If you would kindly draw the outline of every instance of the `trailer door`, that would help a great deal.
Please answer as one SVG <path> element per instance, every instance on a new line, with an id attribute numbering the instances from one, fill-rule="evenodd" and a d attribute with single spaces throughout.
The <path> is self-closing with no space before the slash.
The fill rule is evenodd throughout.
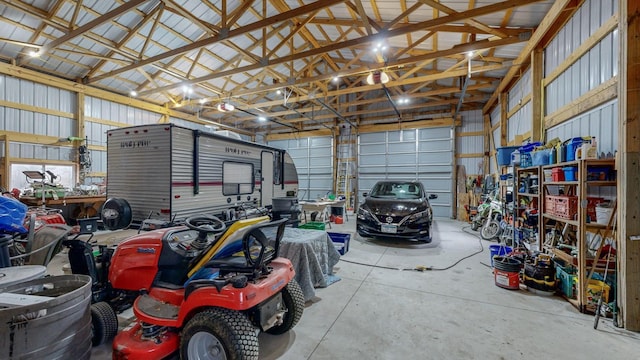
<path id="1" fill-rule="evenodd" d="M 261 205 L 263 207 L 272 205 L 273 192 L 274 190 L 273 180 L 274 168 L 273 170 L 274 162 L 274 156 L 272 152 L 264 151 L 263 150 L 261 160 Z"/>

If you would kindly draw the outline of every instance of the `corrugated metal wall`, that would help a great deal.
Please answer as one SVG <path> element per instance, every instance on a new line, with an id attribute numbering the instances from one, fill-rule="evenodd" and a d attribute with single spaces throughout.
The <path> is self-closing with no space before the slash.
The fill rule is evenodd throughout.
<path id="1" fill-rule="evenodd" d="M 519 105 L 524 104 L 519 110 L 513 114 L 511 116 L 508 120 L 507 141 L 510 142 L 515 140 L 516 136 L 525 134 L 531 130 L 533 113 L 532 110 L 531 101 L 528 101 L 525 105 L 524 103 L 526 98 L 531 95 L 532 88 L 531 77 L 531 72 L 529 68 L 523 73 L 521 77 L 508 92 L 508 99 L 507 112 L 509 113 Z"/>
<path id="2" fill-rule="evenodd" d="M 454 147 L 453 129 L 449 127 L 443 127 L 361 134 L 359 137 L 358 152 L 359 175 L 358 173 L 360 204 L 362 201 L 361 194 L 368 191 L 377 181 L 387 179 L 418 180 L 423 183 L 427 192 L 437 194 L 439 198 L 431 202 L 435 216 L 452 218 Z"/>
<path id="3" fill-rule="evenodd" d="M 302 200 L 311 200 L 326 196 L 328 192 L 332 191 L 334 185 L 333 176 L 333 142 L 332 137 L 314 137 L 297 139 L 269 141 L 269 145 L 275 147 L 287 150 L 292 158 L 296 167 L 298 174 L 299 188 L 298 197 Z"/>
<path id="4" fill-rule="evenodd" d="M 584 94 L 617 75 L 619 50 L 618 33 L 617 28 L 608 34 L 546 87 L 546 115 L 551 114 Z M 554 70 L 574 51 L 617 12 L 618 2 L 613 0 L 587 0 L 583 4 L 545 49 L 545 77 Z M 547 140 L 557 137 L 563 140 L 574 137 L 592 135 L 598 139 L 598 152 L 613 153 L 617 150 L 618 108 L 617 98 L 609 102 L 587 112 L 581 114 L 568 121 L 547 130 L 546 135 Z"/>
<path id="5" fill-rule="evenodd" d="M 460 155 L 477 154 L 484 154 L 484 136 L 456 136 L 456 154 Z M 482 112 L 481 110 L 461 112 L 462 126 L 456 129 L 456 133 L 459 134 L 482 131 L 484 126 Z M 456 165 L 464 166 L 467 175 L 484 173 L 483 164 L 483 155 L 471 157 L 457 157 Z"/>
<path id="6" fill-rule="evenodd" d="M 4 75 L 0 75 L 0 99 L 6 106 L 0 106 L 0 129 L 8 131 L 33 135 L 44 135 L 61 138 L 66 138 L 75 134 L 78 122 L 74 119 L 77 97 L 73 92 Z M 47 144 L 33 144 L 21 143 L 11 141 L 9 150 L 11 158 L 54 160 L 73 160 L 73 149 L 69 147 L 51 146 Z M 23 105 L 34 107 L 32 111 L 17 108 Z M 48 112 L 55 112 L 56 115 L 39 112 L 38 108 Z M 4 158 L 4 147 L 0 151 Z"/>
<path id="7" fill-rule="evenodd" d="M 619 53 L 618 30 L 614 29 L 545 88 L 546 96 L 546 114 L 551 114 L 587 92 L 618 74 L 618 57 Z M 552 73 L 558 66 L 590 36 L 617 12 L 617 1 L 611 0 L 587 0 L 583 4 L 545 49 L 544 53 L 545 63 L 545 77 Z"/>

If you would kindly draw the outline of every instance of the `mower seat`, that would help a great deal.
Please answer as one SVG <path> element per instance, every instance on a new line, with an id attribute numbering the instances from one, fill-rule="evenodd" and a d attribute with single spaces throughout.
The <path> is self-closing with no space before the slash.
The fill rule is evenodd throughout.
<path id="1" fill-rule="evenodd" d="M 203 267 L 207 269 L 218 269 L 218 278 L 231 273 L 247 275 L 251 279 L 259 276 L 268 272 L 267 265 L 278 256 L 278 252 L 280 241 L 283 235 L 287 219 L 280 219 L 280 220 L 264 223 L 254 225 L 247 229 L 242 239 L 242 252 L 238 252 L 225 257 L 215 258 L 207 262 Z"/>
<path id="2" fill-rule="evenodd" d="M 238 220 L 227 227 L 226 231 L 216 240 L 214 244 L 188 272 L 188 276 L 190 279 L 195 278 L 203 278 L 203 272 L 205 264 L 212 259 L 227 257 L 241 249 L 240 245 L 236 245 L 236 243 L 240 243 L 242 238 L 250 228 L 251 225 L 262 223 L 266 223 L 270 220 L 268 216 L 263 216 L 255 218 Z"/>

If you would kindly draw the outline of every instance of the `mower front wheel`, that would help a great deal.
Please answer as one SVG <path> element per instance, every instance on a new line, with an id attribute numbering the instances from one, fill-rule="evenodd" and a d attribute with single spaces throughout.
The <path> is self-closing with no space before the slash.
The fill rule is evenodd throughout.
<path id="1" fill-rule="evenodd" d="M 225 360 L 258 360 L 259 346 L 256 329 L 244 314 L 236 311 L 220 308 L 214 308 L 197 313 L 187 324 L 182 332 L 180 344 L 180 359 Z"/>
<path id="2" fill-rule="evenodd" d="M 92 345 L 96 346 L 100 345 L 113 338 L 118 333 L 118 319 L 116 314 L 112 307 L 107 302 L 99 302 L 91 305 L 92 336 Z"/>
<path id="3" fill-rule="evenodd" d="M 292 279 L 282 291 L 282 298 L 286 310 L 282 324 L 268 329 L 266 332 L 270 334 L 278 335 L 287 332 L 295 326 L 301 317 L 304 309 L 304 296 L 301 288 L 295 279 Z"/>

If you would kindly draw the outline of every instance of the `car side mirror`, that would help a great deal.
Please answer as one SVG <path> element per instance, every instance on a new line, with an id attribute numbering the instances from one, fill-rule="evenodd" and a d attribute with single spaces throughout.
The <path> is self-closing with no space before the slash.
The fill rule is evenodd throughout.
<path id="1" fill-rule="evenodd" d="M 368 195 L 369 194 L 365 192 L 361 195 L 363 195 L 363 197 L 367 197 Z"/>
<path id="2" fill-rule="evenodd" d="M 438 195 L 436 194 L 430 194 L 429 197 L 430 200 L 438 198 Z"/>

